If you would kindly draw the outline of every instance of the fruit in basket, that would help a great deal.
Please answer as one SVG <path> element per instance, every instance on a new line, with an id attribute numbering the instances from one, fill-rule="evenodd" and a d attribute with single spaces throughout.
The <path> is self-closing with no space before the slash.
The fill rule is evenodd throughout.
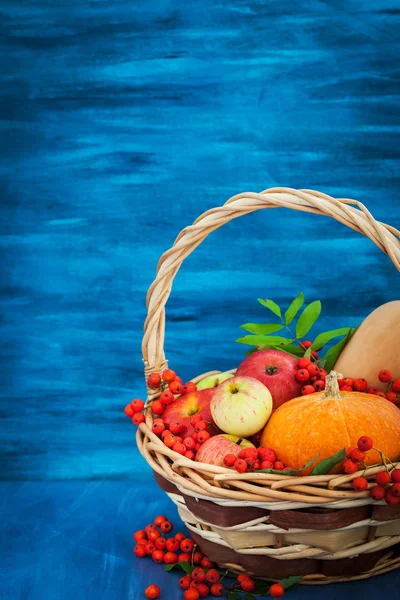
<path id="1" fill-rule="evenodd" d="M 254 448 L 254 445 L 249 441 L 238 436 L 226 434 L 220 434 L 210 438 L 202 444 L 196 456 L 196 461 L 220 466 L 224 466 L 224 457 L 229 454 L 233 454 L 237 458 L 240 452 L 243 448 Z"/>
<path id="2" fill-rule="evenodd" d="M 339 391 L 337 373 L 331 371 L 326 380 L 326 390 L 291 400 L 276 410 L 265 427 L 261 440 L 261 446 L 272 447 L 287 466 L 293 469 L 299 469 L 311 459 L 319 453 L 319 460 L 330 457 L 344 447 L 357 447 L 363 451 L 369 450 L 371 437 L 374 442 L 374 447 L 379 448 L 392 462 L 400 457 L 400 412 L 394 404 L 382 398 L 367 393 Z M 364 460 L 367 465 L 381 463 L 379 452 L 371 449 Z M 366 443 L 360 446 L 359 439 L 362 435 Z M 344 468 L 339 465 L 332 472 L 339 472 Z M 308 475 L 312 467 L 302 472 Z"/>
<path id="3" fill-rule="evenodd" d="M 300 395 L 304 383 L 296 379 L 297 365 L 297 359 L 293 356 L 282 351 L 274 349 L 261 350 L 250 355 L 239 365 L 236 372 L 236 376 L 243 376 L 255 378 L 265 385 L 272 395 L 274 409 L 291 399 Z"/>
<path id="4" fill-rule="evenodd" d="M 194 426 L 191 422 L 191 416 L 201 413 L 201 418 L 208 423 L 207 431 L 212 435 L 217 433 L 217 429 L 214 425 L 210 410 L 210 402 L 215 389 L 205 389 L 199 391 L 193 392 L 180 397 L 167 406 L 163 414 L 163 422 L 169 427 L 172 423 L 181 422 L 184 428 L 182 432 L 185 436 L 190 436 L 195 430 Z"/>
<path id="5" fill-rule="evenodd" d="M 362 323 L 357 329 L 339 357 L 335 365 L 335 370 L 347 374 L 353 374 L 368 381 L 369 385 L 379 390 L 386 391 L 387 383 L 379 379 L 379 371 L 384 368 L 395 375 L 400 373 L 400 354 L 397 350 L 400 336 L 400 300 L 387 303 L 374 310 Z"/>
<path id="6" fill-rule="evenodd" d="M 197 383 L 197 389 L 200 390 L 210 388 L 214 388 L 227 379 L 233 377 L 234 374 L 230 372 L 224 372 L 211 375 L 204 378 Z"/>
<path id="7" fill-rule="evenodd" d="M 235 376 L 223 382 L 214 390 L 210 405 L 211 413 L 214 421 L 221 430 L 229 434 L 247 437 L 256 433 L 263 427 L 271 415 L 272 409 L 272 398 L 269 390 L 259 381 L 251 377 L 241 377 Z"/>

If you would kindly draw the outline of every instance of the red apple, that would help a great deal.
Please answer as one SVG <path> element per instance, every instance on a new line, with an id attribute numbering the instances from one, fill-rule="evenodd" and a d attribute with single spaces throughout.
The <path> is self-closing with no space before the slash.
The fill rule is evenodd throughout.
<path id="1" fill-rule="evenodd" d="M 190 393 L 180 397 L 167 406 L 162 416 L 163 422 L 169 426 L 176 421 L 182 422 L 185 428 L 183 432 L 184 436 L 189 436 L 195 431 L 194 427 L 190 422 L 190 417 L 201 411 L 202 419 L 210 423 L 207 429 L 212 436 L 219 431 L 215 426 L 211 415 L 210 406 L 210 401 L 216 388 L 211 388 Z"/>
<path id="2" fill-rule="evenodd" d="M 244 376 L 256 378 L 265 385 L 269 390 L 273 399 L 273 408 L 275 409 L 290 399 L 301 396 L 302 383 L 298 382 L 295 377 L 297 361 L 295 357 L 279 350 L 275 349 L 268 349 L 255 352 L 247 357 L 239 366 L 236 372 L 236 376 Z"/>
<path id="3" fill-rule="evenodd" d="M 243 448 L 252 447 L 256 447 L 246 439 L 237 436 L 226 434 L 221 434 L 212 437 L 202 444 L 196 456 L 196 461 L 219 466 L 224 466 L 224 457 L 228 454 L 233 454 L 237 457 Z"/>

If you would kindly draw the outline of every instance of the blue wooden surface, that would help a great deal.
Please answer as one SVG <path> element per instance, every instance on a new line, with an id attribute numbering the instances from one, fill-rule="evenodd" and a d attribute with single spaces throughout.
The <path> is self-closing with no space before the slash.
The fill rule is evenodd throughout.
<path id="1" fill-rule="evenodd" d="M 144 393 L 140 347 L 145 310 L 145 295 L 161 253 L 171 245 L 179 230 L 207 209 L 225 201 L 233 193 L 279 185 L 316 188 L 338 196 L 351 196 L 365 202 L 379 219 L 399 225 L 398 65 L 400 12 L 394 0 L 340 3 L 235 1 L 230 3 L 161 0 L 98 2 L 19 2 L 1 1 L 0 175 L 3 217 L 0 241 L 2 257 L 1 302 L 2 375 L 1 406 L 2 426 L 0 476 L 5 479 L 81 479 L 132 478 L 148 468 L 133 448 L 133 431 L 121 416 L 121 407 L 133 397 Z M 238 219 L 211 236 L 185 263 L 177 278 L 168 307 L 166 351 L 171 365 L 187 378 L 214 368 L 228 369 L 243 357 L 243 348 L 235 343 L 241 323 L 264 318 L 263 309 L 255 303 L 258 295 L 284 301 L 303 290 L 308 299 L 321 298 L 324 303 L 322 327 L 357 325 L 372 308 L 399 296 L 399 279 L 389 260 L 367 240 L 331 220 L 280 210 L 259 213 Z"/>
<path id="2" fill-rule="evenodd" d="M 138 559 L 133 556 L 133 532 L 151 522 L 156 514 L 165 514 L 174 522 L 175 531 L 185 531 L 179 520 L 175 507 L 166 495 L 161 493 L 151 479 L 146 481 L 133 482 L 0 482 L 3 518 L 0 525 L 0 600 L 113 600 L 144 600 L 144 590 L 150 583 L 156 583 L 162 591 L 161 600 L 181 600 L 183 595 L 178 585 L 179 573 L 166 573 L 162 565 L 157 565 L 149 559 Z M 289 600 L 308 600 L 312 598 L 351 600 L 362 598 L 373 600 L 397 598 L 400 581 L 400 572 L 396 571 L 370 580 L 325 586 L 300 586 L 286 595 Z"/>

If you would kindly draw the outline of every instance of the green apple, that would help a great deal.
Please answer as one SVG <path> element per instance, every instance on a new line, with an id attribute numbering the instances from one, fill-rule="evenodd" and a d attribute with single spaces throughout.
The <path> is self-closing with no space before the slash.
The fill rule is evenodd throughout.
<path id="1" fill-rule="evenodd" d="M 230 372 L 224 372 L 208 376 L 199 381 L 196 385 L 198 390 L 216 387 L 225 380 L 234 376 L 234 374 Z"/>

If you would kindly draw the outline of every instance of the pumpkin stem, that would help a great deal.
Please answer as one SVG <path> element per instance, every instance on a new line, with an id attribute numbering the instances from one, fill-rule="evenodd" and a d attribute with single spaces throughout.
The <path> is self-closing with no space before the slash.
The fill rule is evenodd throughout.
<path id="1" fill-rule="evenodd" d="M 324 398 L 335 398 L 342 399 L 339 388 L 338 379 L 342 379 L 343 375 L 333 370 L 327 375 L 326 380 L 325 393 Z"/>

